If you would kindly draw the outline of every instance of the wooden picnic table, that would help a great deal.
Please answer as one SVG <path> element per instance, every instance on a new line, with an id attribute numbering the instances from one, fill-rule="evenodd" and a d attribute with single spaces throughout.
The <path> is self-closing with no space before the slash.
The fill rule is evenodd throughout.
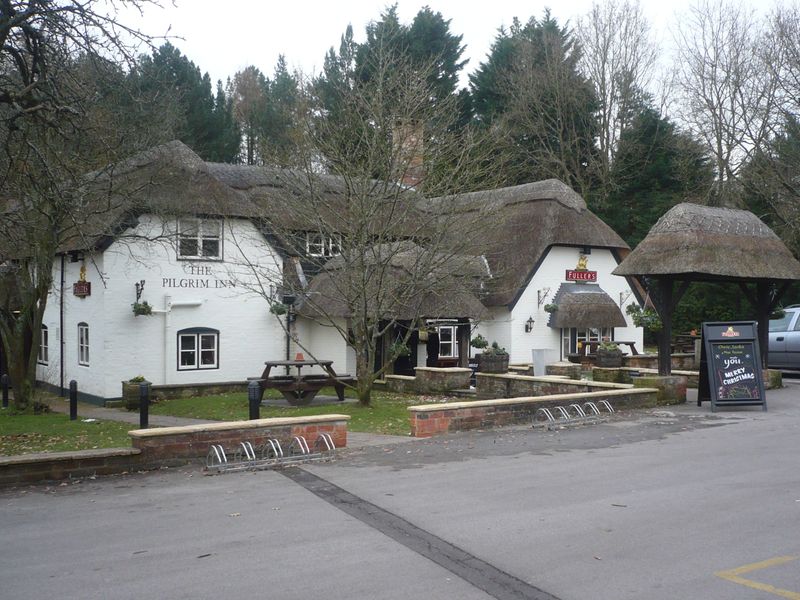
<path id="1" fill-rule="evenodd" d="M 583 341 L 583 352 L 580 353 L 585 355 L 596 354 L 598 346 L 604 342 L 597 340 L 591 340 L 589 341 Z M 631 355 L 638 355 L 639 353 L 635 346 L 635 342 L 629 341 L 612 340 L 608 343 L 614 343 L 620 346 L 628 346 L 630 349 Z"/>
<path id="2" fill-rule="evenodd" d="M 261 377 L 257 379 L 261 390 L 261 400 L 265 389 L 277 389 L 291 405 L 298 406 L 308 405 L 322 388 L 328 386 L 334 386 L 339 401 L 344 401 L 344 386 L 355 383 L 355 379 L 347 374 L 338 375 L 332 367 L 333 360 L 280 360 L 278 361 L 266 361 Z M 319 366 L 326 372 L 323 374 L 302 374 L 302 368 Z M 289 367 L 287 375 L 269 377 L 273 367 Z"/>

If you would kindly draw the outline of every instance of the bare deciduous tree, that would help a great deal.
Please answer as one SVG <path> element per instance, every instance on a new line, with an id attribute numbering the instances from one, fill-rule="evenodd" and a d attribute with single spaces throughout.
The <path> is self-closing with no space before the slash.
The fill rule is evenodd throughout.
<path id="1" fill-rule="evenodd" d="M 575 32 L 583 51 L 579 65 L 582 72 L 593 84 L 598 102 L 599 127 L 600 173 L 603 182 L 607 182 L 611 166 L 621 133 L 630 125 L 641 102 L 641 95 L 649 90 L 654 77 L 658 51 L 649 23 L 642 10 L 638 0 L 607 0 L 602 3 L 594 2 L 589 13 L 579 20 Z"/>
<path id="2" fill-rule="evenodd" d="M 146 140 L 148 128 L 138 123 L 131 127 L 130 114 L 121 109 L 125 66 L 132 64 L 138 44 L 150 38 L 118 21 L 114 7 L 99 1 L 57 0 L 0 0 L 0 199 L 0 276 L 0 337 L 14 388 L 16 408 L 23 409 L 31 404 L 42 317 L 51 287 L 54 258 L 68 236 L 81 235 L 83 225 L 93 219 L 95 210 L 108 210 L 100 205 L 89 208 L 82 202 L 81 190 L 88 182 L 86 173 L 117 159 L 118 152 L 128 153 Z M 138 8 L 147 0 L 117 3 Z"/>
<path id="3" fill-rule="evenodd" d="M 368 81 L 351 72 L 325 82 L 326 109 L 314 94 L 320 86 L 304 85 L 304 105 L 301 110 L 302 146 L 296 154 L 304 158 L 305 168 L 292 171 L 268 170 L 280 190 L 263 199 L 263 220 L 290 260 L 280 280 L 269 281 L 270 274 L 253 266 L 262 290 L 280 288 L 295 299 L 295 309 L 306 318 L 335 330 L 356 355 L 357 394 L 362 404 L 368 404 L 374 383 L 404 351 L 413 332 L 424 324 L 424 318 L 472 316 L 483 308 L 477 299 L 482 278 L 488 275 L 481 250 L 494 235 L 491 206 L 474 205 L 467 210 L 455 210 L 453 199 L 427 200 L 418 195 L 421 189 L 439 195 L 473 185 L 475 180 L 491 181 L 490 163 L 480 160 L 471 132 L 454 127 L 456 96 L 432 101 L 432 90 L 425 69 L 396 54 L 378 47 L 370 56 Z M 417 189 L 410 189 L 401 183 L 409 170 L 415 170 Z M 307 286 L 294 267 L 300 263 L 311 281 Z M 418 168 L 424 158 L 424 171 Z M 267 297 L 274 304 L 281 300 Z"/>
<path id="4" fill-rule="evenodd" d="M 740 168 L 752 154 L 763 146 L 775 116 L 779 85 L 773 65 L 777 59 L 775 43 L 766 36 L 762 20 L 752 11 L 735 2 L 724 0 L 704 0 L 691 8 L 686 18 L 677 29 L 675 42 L 678 48 L 675 80 L 680 96 L 680 117 L 691 133 L 706 143 L 715 163 L 716 180 L 709 194 L 709 204 L 717 204 L 730 201 L 726 194 L 726 185 L 737 178 Z"/>

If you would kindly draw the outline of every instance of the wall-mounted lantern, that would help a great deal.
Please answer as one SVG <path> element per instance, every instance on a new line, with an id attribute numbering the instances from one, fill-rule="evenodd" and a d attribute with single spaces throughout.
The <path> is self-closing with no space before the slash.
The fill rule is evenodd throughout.
<path id="1" fill-rule="evenodd" d="M 534 320 L 532 316 L 525 322 L 525 333 L 529 333 L 533 330 Z"/>

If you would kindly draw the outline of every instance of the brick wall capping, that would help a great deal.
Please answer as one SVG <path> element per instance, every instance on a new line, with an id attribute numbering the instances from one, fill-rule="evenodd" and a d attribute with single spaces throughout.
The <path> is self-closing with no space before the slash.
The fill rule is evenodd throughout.
<path id="1" fill-rule="evenodd" d="M 469 408 L 531 404 L 539 402 L 557 403 L 587 402 L 597 398 L 610 400 L 615 396 L 645 395 L 659 392 L 654 388 L 640 388 L 634 389 L 632 385 L 622 384 L 610 384 L 602 387 L 612 388 L 605 391 L 576 393 L 502 399 L 482 400 L 409 406 L 408 410 L 415 413 L 424 412 L 433 412 L 464 409 Z"/>
<path id="2" fill-rule="evenodd" d="M 479 372 L 477 376 L 482 377 L 520 381 L 543 382 L 557 382 L 567 384 L 573 383 L 577 386 L 595 387 L 599 389 L 620 389 L 620 386 L 633 387 L 631 384 L 625 384 L 602 382 L 598 382 L 587 380 L 573 380 L 565 376 L 550 375 L 542 376 L 532 376 L 513 374 L 488 374 Z"/>
<path id="3" fill-rule="evenodd" d="M 470 368 L 460 367 L 415 367 L 415 372 L 419 372 L 446 373 L 470 373 L 472 372 Z"/>
<path id="4" fill-rule="evenodd" d="M 384 376 L 387 380 L 410 381 L 414 381 L 417 379 L 413 376 L 405 375 L 400 375 L 388 374 Z"/>
<path id="5" fill-rule="evenodd" d="M 128 435 L 132 438 L 152 438 L 166 436 L 207 432 L 216 432 L 236 430 L 258 429 L 263 428 L 328 423 L 342 421 L 349 421 L 351 416 L 342 414 L 330 414 L 326 415 L 317 415 L 298 417 L 286 417 L 239 421 L 222 422 L 184 426 L 131 430 Z"/>

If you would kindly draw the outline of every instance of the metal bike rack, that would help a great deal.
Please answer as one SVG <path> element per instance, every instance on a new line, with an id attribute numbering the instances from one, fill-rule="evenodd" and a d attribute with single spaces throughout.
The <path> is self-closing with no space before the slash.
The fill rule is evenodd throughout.
<path id="1" fill-rule="evenodd" d="M 533 422 L 533 428 L 543 428 L 550 430 L 579 425 L 593 424 L 605 421 L 607 417 L 603 417 L 603 410 L 610 416 L 615 411 L 609 402 L 602 400 L 597 402 L 588 402 L 582 405 L 576 403 L 565 406 L 558 406 L 551 408 L 540 408 L 535 411 Z"/>
<path id="2" fill-rule="evenodd" d="M 210 446 L 206 461 L 206 470 L 216 473 L 250 470 L 260 470 L 307 462 L 334 459 L 336 452 L 335 444 L 330 434 L 321 433 L 314 442 L 312 451 L 304 436 L 295 436 L 285 452 L 279 440 L 275 438 L 267 439 L 258 449 L 249 441 L 243 441 L 238 444 L 233 452 L 230 461 L 223 446 L 218 444 Z"/>

